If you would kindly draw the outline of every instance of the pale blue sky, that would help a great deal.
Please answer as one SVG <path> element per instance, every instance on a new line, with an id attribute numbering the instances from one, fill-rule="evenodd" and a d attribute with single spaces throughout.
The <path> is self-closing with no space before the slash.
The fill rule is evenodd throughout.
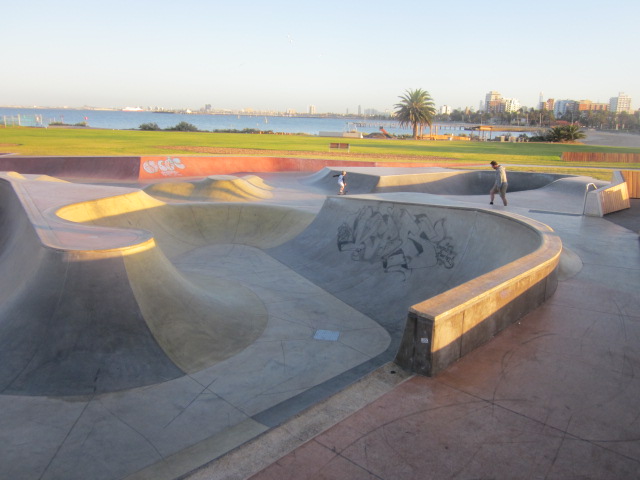
<path id="1" fill-rule="evenodd" d="M 488 91 L 495 90 L 528 106 L 536 106 L 540 91 L 547 98 L 605 101 L 623 91 L 633 97 L 633 109 L 640 107 L 640 3 L 636 0 L 609 0 L 467 1 L 338 1 L 162 0 L 56 0 L 0 1 L 2 16 L 2 47 L 0 51 L 0 105 L 79 106 L 149 106 L 199 108 L 209 103 L 215 108 L 244 108 L 306 111 L 311 103 L 321 112 L 356 112 L 358 108 L 391 109 L 405 89 L 422 88 L 430 92 L 437 106 L 477 107 Z"/>

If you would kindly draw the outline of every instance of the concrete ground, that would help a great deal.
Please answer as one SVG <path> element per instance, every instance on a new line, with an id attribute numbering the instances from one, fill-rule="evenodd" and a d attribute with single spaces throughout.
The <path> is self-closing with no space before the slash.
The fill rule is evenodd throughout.
<path id="1" fill-rule="evenodd" d="M 551 300 L 435 378 L 412 377 L 249 478 L 253 480 L 318 479 L 518 478 L 631 479 L 640 477 L 640 384 L 634 371 L 640 367 L 640 203 L 633 199 L 632 208 L 600 218 L 579 216 L 580 203 L 542 190 L 509 194 L 509 210 L 533 217 L 553 227 L 583 267 L 572 277 L 563 279 Z M 475 205 L 486 203 L 486 197 L 455 197 L 459 201 Z M 218 478 L 213 470 L 191 478 Z"/>
<path id="2" fill-rule="evenodd" d="M 601 145 L 623 147 L 630 147 L 635 148 L 640 147 L 640 135 L 628 133 L 603 131 L 587 130 L 586 134 L 587 134 L 586 138 L 581 142 L 588 145 Z"/>
<path id="3" fill-rule="evenodd" d="M 460 205 L 529 217 L 551 226 L 562 239 L 571 265 L 551 300 L 434 378 L 412 376 L 389 361 L 393 335 L 377 321 L 263 253 L 275 244 L 247 245 L 234 207 L 214 219 L 219 228 L 206 233 L 199 208 L 154 206 L 151 215 L 138 215 L 153 201 L 128 188 L 128 212 L 97 221 L 88 217 L 108 207 L 94 199 L 123 193 L 116 187 L 71 186 L 60 199 L 58 186 L 19 182 L 42 223 L 37 228 L 56 235 L 55 242 L 72 242 L 63 231 L 65 221 L 79 221 L 80 216 L 95 229 L 134 224 L 134 237 L 146 242 L 145 230 L 152 230 L 169 263 L 137 254 L 123 257 L 122 265 L 101 257 L 112 273 L 104 282 L 151 277 L 155 280 L 121 293 L 137 300 L 109 316 L 130 315 L 133 322 L 165 311 L 187 312 L 185 323 L 204 313 L 212 302 L 222 309 L 246 309 L 247 335 L 259 328 L 259 337 L 241 339 L 224 358 L 206 358 L 206 365 L 197 364 L 203 355 L 176 343 L 171 321 L 150 326 L 171 361 L 167 363 L 146 339 L 145 355 L 158 366 L 155 371 L 127 372 L 125 358 L 119 371 L 94 374 L 105 381 L 66 384 L 73 392 L 50 390 L 45 377 L 24 374 L 34 369 L 33 361 L 21 370 L 20 382 L 4 378 L 0 406 L 0 478 L 255 479 L 548 478 L 637 478 L 640 473 L 640 410 L 637 404 L 640 387 L 634 373 L 640 359 L 640 298 L 639 207 L 602 218 L 582 217 L 585 178 L 561 179 L 547 187 L 508 193 L 509 207 L 488 206 L 488 195 L 434 195 L 417 191 L 403 192 L 396 181 L 391 193 L 373 193 L 373 198 Z M 251 193 L 261 205 L 296 208 L 301 218 L 287 222 L 279 216 L 269 231 L 294 238 L 318 211 L 335 187 L 324 172 L 310 178 L 284 173 L 259 174 L 270 194 L 256 194 L 261 182 L 252 181 Z M 11 224 L 22 236 L 3 236 L 3 250 L 21 251 L 20 243 L 33 244 L 27 223 Z M 35 247 L 33 253 L 3 266 L 6 279 L 24 263 L 41 268 L 35 259 L 45 254 Z M 75 259 L 53 257 L 46 251 L 47 269 L 63 272 L 79 267 Z M 217 338 L 195 322 L 179 333 L 180 339 Z M 69 210 L 64 221 L 51 217 L 52 208 L 89 201 L 90 208 Z M 62 287 L 53 283 L 46 286 L 52 300 L 73 296 L 73 285 Z M 91 298 L 108 291 L 89 269 L 77 284 L 98 284 Z M 13 346 L 8 325 L 0 326 L 3 350 Z M 233 241 L 210 242 L 219 231 L 233 232 Z M 510 239 L 498 230 L 495 248 L 504 249 Z M 48 358 L 57 358 L 69 345 L 65 341 Z M 248 207 L 243 210 L 253 218 L 263 213 Z M 85 241 L 102 242 L 87 230 Z M 126 384 L 142 376 L 148 380 L 139 385 Z M 329 337 L 338 330 L 343 337 L 337 343 Z M 208 284 L 208 294 L 190 285 Z M 211 298 L 211 290 L 224 289 L 219 298 Z M 161 290 L 165 300 L 150 295 Z M 176 305 L 176 291 L 185 299 Z M 179 197 L 179 190 L 163 193 Z M 189 231 L 188 239 L 174 240 Z"/>

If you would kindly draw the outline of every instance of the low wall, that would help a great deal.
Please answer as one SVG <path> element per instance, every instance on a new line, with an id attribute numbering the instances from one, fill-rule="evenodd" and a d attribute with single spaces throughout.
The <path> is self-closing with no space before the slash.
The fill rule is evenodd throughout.
<path id="1" fill-rule="evenodd" d="M 110 179 L 115 180 L 137 180 L 140 169 L 140 157 L 135 156 L 129 157 L 99 157 L 77 156 L 33 157 L 6 156 L 0 158 L 0 171 L 13 171 L 23 174 L 39 174 L 62 178 Z"/>
<path id="2" fill-rule="evenodd" d="M 595 190 L 589 191 L 586 195 L 583 212 L 586 216 L 597 216 L 601 217 L 607 214 L 624 209 L 630 208 L 630 202 L 627 184 L 624 177 L 620 171 L 614 171 L 612 177 L 611 183 Z"/>
<path id="3" fill-rule="evenodd" d="M 409 311 L 402 341 L 395 360 L 403 368 L 422 375 L 434 376 L 462 357 L 489 340 L 499 332 L 520 319 L 543 303 L 555 292 L 557 285 L 557 272 L 562 246 L 560 239 L 552 235 L 544 235 L 541 247 L 529 255 L 411 307 Z"/>
<path id="4" fill-rule="evenodd" d="M 12 171 L 24 174 L 35 174 L 48 175 L 65 179 L 89 179 L 135 181 L 151 181 L 169 178 L 192 177 L 200 177 L 212 175 L 222 175 L 249 172 L 266 172 L 289 171 L 313 172 L 323 168 L 348 165 L 354 167 L 376 167 L 421 168 L 435 166 L 426 162 L 380 162 L 321 159 L 273 157 L 217 156 L 166 156 L 108 157 L 0 157 L 0 171 Z"/>

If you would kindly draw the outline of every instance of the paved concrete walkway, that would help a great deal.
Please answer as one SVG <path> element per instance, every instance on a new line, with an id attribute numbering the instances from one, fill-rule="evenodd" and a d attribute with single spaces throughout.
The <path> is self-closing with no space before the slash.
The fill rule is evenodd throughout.
<path id="1" fill-rule="evenodd" d="M 252 480 L 363 479 L 467 479 L 484 478 L 507 479 L 567 479 L 631 479 L 640 477 L 640 382 L 635 370 L 640 368 L 640 206 L 635 199 L 631 209 L 599 218 L 579 216 L 580 197 L 557 196 L 543 190 L 509 194 L 510 210 L 539 220 L 553 227 L 581 267 L 572 277 L 563 279 L 551 300 L 435 378 L 411 377 L 386 394 L 252 476 Z M 478 205 L 487 203 L 486 197 L 454 197 L 458 201 Z M 191 478 L 220 478 L 212 471 Z"/>

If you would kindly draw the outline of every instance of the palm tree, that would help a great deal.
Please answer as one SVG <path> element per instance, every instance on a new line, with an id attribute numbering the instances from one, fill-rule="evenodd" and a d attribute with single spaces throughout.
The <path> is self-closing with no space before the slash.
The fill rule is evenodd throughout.
<path id="1" fill-rule="evenodd" d="M 586 133 L 581 130 L 580 126 L 575 124 L 565 126 L 565 139 L 568 141 L 574 141 L 586 138 Z"/>
<path id="2" fill-rule="evenodd" d="M 547 136 L 548 140 L 554 142 L 570 142 L 585 138 L 586 134 L 581 130 L 579 125 L 571 124 L 570 125 L 560 126 L 554 127 L 549 130 Z"/>
<path id="3" fill-rule="evenodd" d="M 395 115 L 401 126 L 411 126 L 413 130 L 413 138 L 417 140 L 419 130 L 426 124 L 431 127 L 433 118 L 436 112 L 433 100 L 427 91 L 420 89 L 414 90 L 407 90 L 403 96 L 400 96 L 401 102 L 395 105 Z"/>

